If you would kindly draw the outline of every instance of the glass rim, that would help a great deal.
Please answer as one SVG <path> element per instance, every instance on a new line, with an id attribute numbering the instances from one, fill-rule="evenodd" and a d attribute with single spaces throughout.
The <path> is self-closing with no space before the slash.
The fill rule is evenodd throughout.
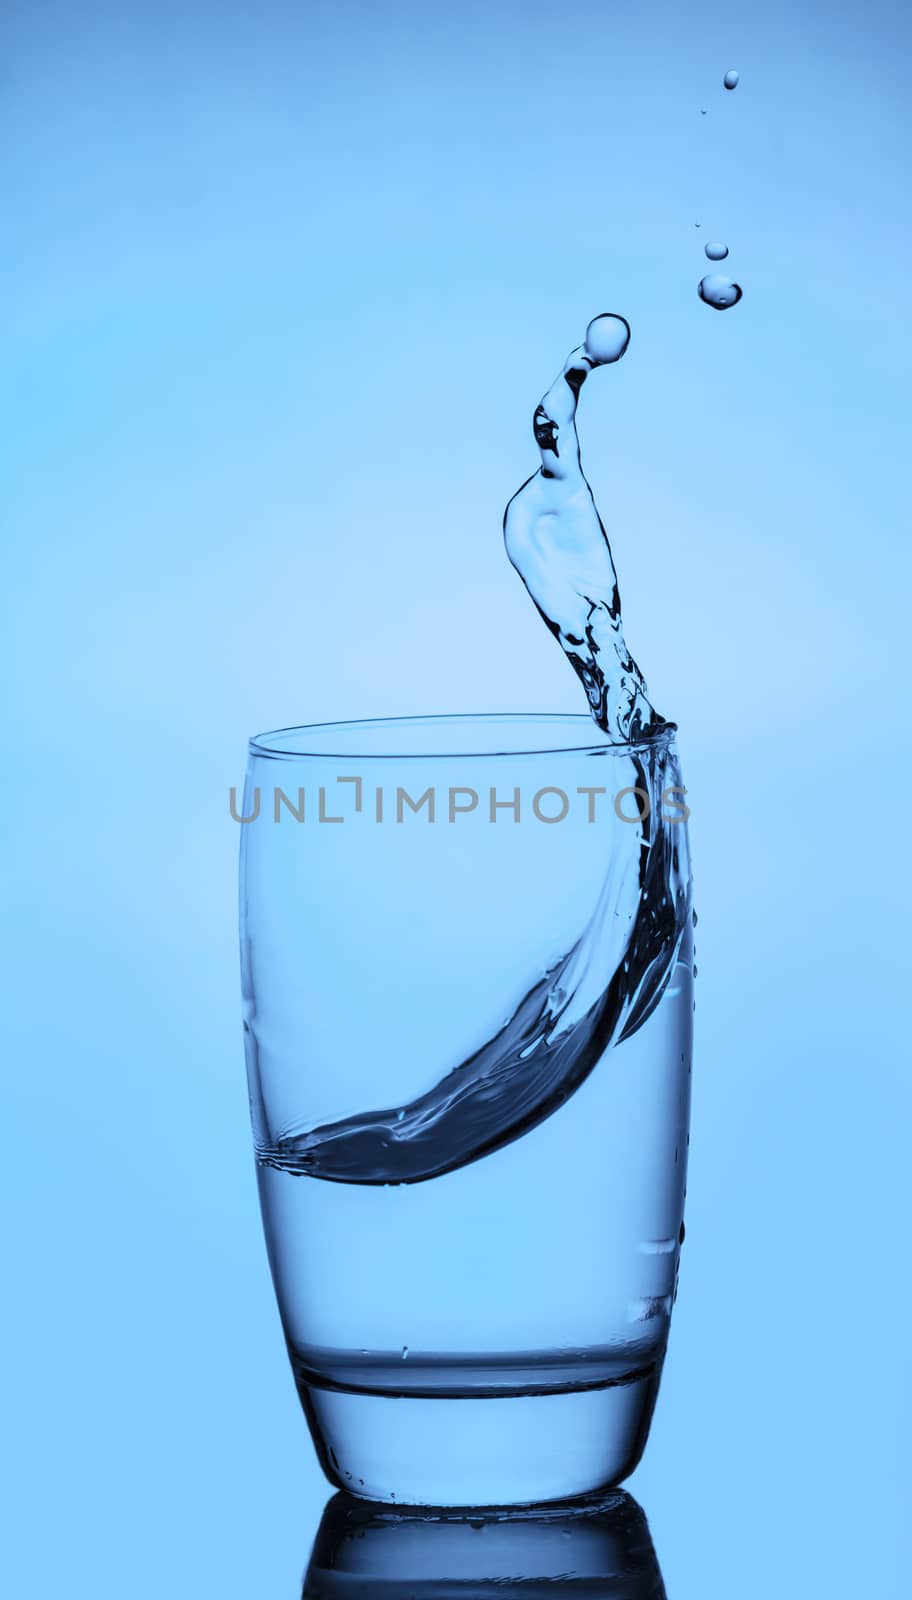
<path id="1" fill-rule="evenodd" d="M 611 739 L 599 731 L 586 713 L 539 712 L 484 712 L 480 713 L 448 713 L 339 720 L 291 726 L 255 734 L 248 740 L 248 751 L 253 758 L 284 760 L 317 759 L 380 761 L 436 761 L 450 759 L 497 759 L 557 755 L 627 754 L 669 747 L 677 732 L 677 723 L 668 722 L 632 740 Z M 593 737 L 576 742 L 536 740 L 506 749 L 495 743 L 480 748 L 478 738 L 468 741 L 455 738 L 437 750 L 403 749 L 393 737 L 383 749 L 367 749 L 357 736 L 381 730 L 416 732 L 419 727 L 490 728 L 496 724 L 575 728 L 581 735 L 584 729 L 592 730 Z M 322 742 L 337 730 L 340 737 L 329 744 Z"/>

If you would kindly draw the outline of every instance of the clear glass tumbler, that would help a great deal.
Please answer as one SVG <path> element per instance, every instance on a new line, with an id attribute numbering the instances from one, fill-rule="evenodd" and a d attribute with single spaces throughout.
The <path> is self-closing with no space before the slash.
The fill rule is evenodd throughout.
<path id="1" fill-rule="evenodd" d="M 618 1482 L 634 1469 L 646 1441 L 666 1346 L 683 1231 L 692 1039 L 692 915 L 685 801 L 671 725 L 635 744 L 611 744 L 585 716 L 506 715 L 399 719 L 280 730 L 251 740 L 241 823 L 241 931 L 245 1037 L 252 1118 L 266 1241 L 292 1369 L 322 1464 L 331 1482 L 369 1499 L 409 1505 L 502 1506 L 566 1499 Z"/>

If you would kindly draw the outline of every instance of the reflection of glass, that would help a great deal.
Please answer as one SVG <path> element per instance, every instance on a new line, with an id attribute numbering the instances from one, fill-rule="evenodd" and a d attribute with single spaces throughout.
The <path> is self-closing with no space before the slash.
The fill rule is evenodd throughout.
<path id="1" fill-rule="evenodd" d="M 333 1483 L 372 1500 L 429 1505 L 502 1505 L 567 1499 L 619 1481 L 635 1467 L 646 1440 L 666 1345 L 678 1265 L 686 1162 L 692 1010 L 690 883 L 673 727 L 632 743 L 612 743 L 585 717 L 432 717 L 287 730 L 252 741 L 242 830 L 242 950 L 249 1084 L 267 1245 L 292 1366 L 323 1464 Z"/>
<path id="2" fill-rule="evenodd" d="M 305 1577 L 302 1600 L 484 1600 L 572 1600 L 665 1600 L 665 1590 L 643 1510 L 628 1494 L 618 1491 L 567 1506 L 484 1514 L 404 1514 L 337 1494 L 326 1507 Z"/>

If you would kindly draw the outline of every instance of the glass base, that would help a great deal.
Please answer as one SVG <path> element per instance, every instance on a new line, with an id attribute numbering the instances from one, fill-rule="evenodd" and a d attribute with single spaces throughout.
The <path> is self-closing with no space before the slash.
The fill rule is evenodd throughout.
<path id="1" fill-rule="evenodd" d="M 491 1398 L 428 1398 L 343 1392 L 300 1383 L 299 1391 L 324 1471 L 332 1483 L 359 1497 L 395 1505 L 494 1508 L 572 1499 L 619 1483 L 634 1470 L 643 1452 L 658 1390 L 661 1361 L 650 1370 L 622 1384 L 568 1392 Z"/>

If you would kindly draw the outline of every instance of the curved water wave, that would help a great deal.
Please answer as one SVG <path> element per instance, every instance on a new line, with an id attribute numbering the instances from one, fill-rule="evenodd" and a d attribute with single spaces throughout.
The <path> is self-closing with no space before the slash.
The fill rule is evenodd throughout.
<path id="1" fill-rule="evenodd" d="M 585 341 L 571 356 L 534 413 L 533 428 L 543 465 L 510 499 L 503 522 L 507 551 L 541 614 L 582 680 L 595 722 L 615 741 L 644 741 L 630 751 L 634 785 L 650 797 L 648 814 L 639 827 L 616 829 L 609 872 L 589 924 L 560 961 L 531 986 L 502 1029 L 425 1093 L 407 1104 L 377 1109 L 305 1130 L 291 1130 L 258 1155 L 263 1165 L 331 1181 L 368 1185 L 417 1183 L 450 1172 L 515 1140 L 556 1111 L 579 1087 L 610 1047 L 632 1037 L 658 1006 L 677 960 L 692 911 L 686 826 L 664 815 L 663 792 L 681 781 L 665 723 L 648 701 L 645 682 L 624 641 L 616 574 L 608 540 L 582 469 L 575 420 L 579 391 L 592 369 L 618 360 L 628 347 L 629 329 L 625 319 L 606 314 L 590 322 Z"/>
<path id="2" fill-rule="evenodd" d="M 692 910 L 686 827 L 663 817 L 662 791 L 680 779 L 673 751 L 658 750 L 633 757 L 637 784 L 653 798 L 647 821 L 629 833 L 638 847 L 617 855 L 587 928 L 565 956 L 529 989 L 502 1029 L 424 1094 L 407 1104 L 381 1108 L 284 1136 L 258 1155 L 261 1162 L 290 1172 L 338 1182 L 373 1185 L 417 1183 L 449 1172 L 512 1142 L 552 1114 L 574 1093 L 611 1046 L 630 1038 L 655 1011 L 677 961 Z"/>

